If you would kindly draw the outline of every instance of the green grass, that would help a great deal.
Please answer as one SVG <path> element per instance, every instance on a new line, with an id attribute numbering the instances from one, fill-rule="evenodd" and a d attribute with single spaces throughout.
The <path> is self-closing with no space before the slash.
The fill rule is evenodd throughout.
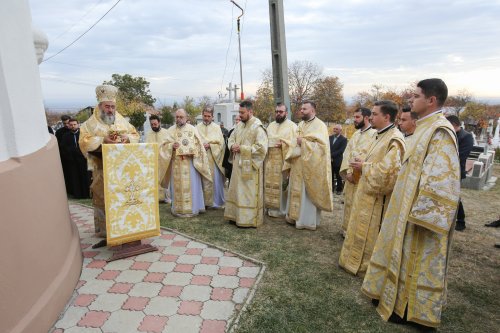
<path id="1" fill-rule="evenodd" d="M 241 318 L 237 332 L 419 332 L 415 327 L 398 325 L 382 321 L 369 300 L 360 293 L 362 280 L 347 273 L 338 267 L 338 259 L 342 242 L 340 234 L 340 203 L 336 197 L 333 214 L 324 214 L 321 227 L 316 231 L 300 231 L 282 221 L 268 218 L 259 229 L 244 229 L 223 221 L 223 211 L 211 211 L 190 219 L 175 218 L 169 213 L 170 205 L 160 204 L 161 225 L 259 260 L 266 264 L 267 269 L 251 304 Z M 440 332 L 498 332 L 500 303 L 498 295 L 500 276 L 499 249 L 492 248 L 495 241 L 500 241 L 500 230 L 483 227 L 484 223 L 497 218 L 500 199 L 500 182 L 489 192 L 463 190 L 463 199 L 467 216 L 467 232 L 455 234 L 449 270 L 448 306 L 444 310 Z M 495 166 L 495 175 L 500 176 L 500 166 Z"/>

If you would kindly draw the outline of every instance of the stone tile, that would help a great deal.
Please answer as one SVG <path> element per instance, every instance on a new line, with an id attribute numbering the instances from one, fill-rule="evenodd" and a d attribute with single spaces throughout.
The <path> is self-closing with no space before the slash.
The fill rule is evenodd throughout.
<path id="1" fill-rule="evenodd" d="M 189 242 L 190 241 L 183 241 L 176 240 L 172 242 L 171 246 L 176 247 L 186 247 Z"/>
<path id="2" fill-rule="evenodd" d="M 179 297 L 184 287 L 182 286 L 165 285 L 161 290 L 159 294 L 159 296 L 174 297 Z"/>
<path id="3" fill-rule="evenodd" d="M 198 248 L 188 248 L 185 253 L 188 255 L 201 255 L 201 254 L 203 250 L 204 249 Z"/>
<path id="4" fill-rule="evenodd" d="M 211 297 L 212 300 L 223 301 L 229 301 L 232 299 L 233 293 L 233 289 L 225 288 L 214 288 L 212 292 Z"/>
<path id="5" fill-rule="evenodd" d="M 83 286 L 84 284 L 85 286 L 86 281 L 80 280 L 79 281 L 75 287 L 75 290 L 77 290 Z"/>
<path id="6" fill-rule="evenodd" d="M 188 273 L 174 272 L 172 272 L 167 274 L 163 282 L 163 284 L 168 285 L 172 285 L 187 286 L 190 282 L 190 281 L 193 276 L 192 274 Z"/>
<path id="7" fill-rule="evenodd" d="M 192 285 L 188 285 L 186 286 L 185 286 L 180 296 L 181 301 L 182 300 L 205 301 L 206 301 L 210 299 L 211 291 L 212 293 L 212 288 L 209 286 Z"/>
<path id="8" fill-rule="evenodd" d="M 193 276 L 192 281 L 191 279 L 191 284 L 196 285 L 210 285 L 212 278 L 211 276 Z"/>
<path id="9" fill-rule="evenodd" d="M 200 329 L 202 323 L 202 319 L 200 317 L 196 316 L 179 315 L 175 315 L 170 317 L 167 323 L 166 327 L 163 332 L 166 333 L 198 333 Z"/>
<path id="10" fill-rule="evenodd" d="M 217 249 L 213 248 L 206 248 L 202 251 L 201 255 L 205 257 L 220 257 L 224 256 L 224 253 L 221 251 Z"/>
<path id="11" fill-rule="evenodd" d="M 213 301 L 211 300 L 204 303 L 203 309 L 200 316 L 204 319 L 221 320 L 226 320 L 230 318 L 233 314 L 234 310 L 234 303 L 227 301 Z"/>
<path id="12" fill-rule="evenodd" d="M 143 312 L 139 311 L 118 310 L 112 313 L 110 317 L 102 327 L 103 332 L 109 333 L 113 332 L 120 333 L 136 333 L 139 326 L 145 316 Z"/>
<path id="13" fill-rule="evenodd" d="M 219 260 L 219 258 L 217 257 L 202 257 L 201 262 L 202 264 L 217 265 Z"/>
<path id="14" fill-rule="evenodd" d="M 107 264 L 105 260 L 92 260 L 84 267 L 89 268 L 103 268 Z"/>
<path id="15" fill-rule="evenodd" d="M 188 264 L 177 264 L 174 269 L 174 272 L 178 272 L 189 273 L 193 271 L 194 265 Z"/>
<path id="16" fill-rule="evenodd" d="M 175 238 L 176 234 L 168 233 L 164 233 L 166 234 L 162 234 L 160 237 L 160 238 L 165 239 L 171 240 Z"/>
<path id="17" fill-rule="evenodd" d="M 254 267 L 259 266 L 250 261 L 244 261 L 244 262 L 243 266 L 246 267 Z"/>
<path id="18" fill-rule="evenodd" d="M 238 288 L 234 290 L 233 299 L 232 299 L 236 304 L 240 304 L 243 303 L 247 296 L 250 289 L 248 288 Z"/>
<path id="19" fill-rule="evenodd" d="M 88 311 L 84 316 L 77 324 L 78 326 L 83 327 L 90 327 L 99 328 L 103 326 L 103 325 L 110 316 L 110 312 L 96 311 Z"/>
<path id="20" fill-rule="evenodd" d="M 160 259 L 160 261 L 165 262 L 176 262 L 178 257 L 179 257 L 178 255 L 174 255 L 166 254 L 168 255 L 163 255 Z"/>
<path id="21" fill-rule="evenodd" d="M 97 294 L 97 295 L 106 293 L 113 285 L 115 281 L 105 280 L 93 280 L 89 281 L 83 286 L 79 289 L 79 293 L 84 294 Z"/>
<path id="22" fill-rule="evenodd" d="M 183 315 L 199 315 L 203 306 L 203 302 L 195 301 L 182 301 L 179 308 L 178 313 L 178 314 Z"/>
<path id="23" fill-rule="evenodd" d="M 237 257 L 237 255 L 231 252 L 227 251 L 225 251 L 224 254 L 224 256 L 229 257 Z"/>
<path id="24" fill-rule="evenodd" d="M 144 278 L 144 282 L 162 282 L 166 275 L 165 273 L 148 273 L 146 277 Z"/>
<path id="25" fill-rule="evenodd" d="M 128 297 L 127 295 L 123 294 L 110 294 L 106 293 L 98 296 L 92 303 L 88 308 L 91 310 L 100 311 L 105 311 L 112 312 L 120 309 Z"/>
<path id="26" fill-rule="evenodd" d="M 97 255 L 93 258 L 95 259 L 102 260 L 107 260 L 111 258 L 113 254 L 111 251 L 107 250 L 108 251 L 102 251 Z"/>
<path id="27" fill-rule="evenodd" d="M 226 321 L 214 320 L 204 320 L 201 328 L 200 333 L 224 333 L 225 331 L 227 322 Z"/>
<path id="28" fill-rule="evenodd" d="M 181 255 L 185 253 L 186 249 L 185 247 L 173 247 L 171 246 L 164 249 L 163 254 L 177 255 Z"/>
<path id="29" fill-rule="evenodd" d="M 135 284 L 131 290 L 128 294 L 131 296 L 136 296 L 153 297 L 158 296 L 159 293 L 163 286 L 161 283 L 140 282 L 140 283 Z"/>
<path id="30" fill-rule="evenodd" d="M 130 296 L 123 305 L 121 309 L 125 310 L 142 311 L 146 307 L 150 300 L 150 298 L 146 297 L 138 297 Z"/>
<path id="31" fill-rule="evenodd" d="M 88 306 L 96 299 L 97 295 L 87 294 L 79 294 L 74 301 L 73 305 L 75 306 L 86 307 Z"/>
<path id="32" fill-rule="evenodd" d="M 119 259 L 121 260 L 117 260 L 107 263 L 107 265 L 103 268 L 106 270 L 115 270 L 122 271 L 130 269 L 130 267 L 134 264 L 134 260 L 128 259 Z"/>
<path id="33" fill-rule="evenodd" d="M 233 267 L 242 267 L 243 263 L 244 262 L 240 259 L 236 257 L 230 257 L 224 256 L 219 259 L 219 264 L 220 266 Z"/>
<path id="34" fill-rule="evenodd" d="M 196 264 L 192 272 L 193 275 L 197 275 L 214 276 L 218 274 L 218 269 L 220 268 L 216 265 L 198 264 L 197 266 Z"/>
<path id="35" fill-rule="evenodd" d="M 180 302 L 177 298 L 167 297 L 158 296 L 151 299 L 149 303 L 146 307 L 143 312 L 147 315 L 171 316 L 177 313 L 180 303 Z"/>
<path id="36" fill-rule="evenodd" d="M 239 278 L 235 276 L 225 276 L 217 275 L 213 277 L 211 284 L 212 287 L 227 288 L 237 288 L 239 285 Z"/>
<path id="37" fill-rule="evenodd" d="M 118 282 L 137 283 L 143 281 L 144 277 L 147 275 L 147 271 L 129 270 L 121 272 L 119 276 L 114 280 Z"/>
<path id="38" fill-rule="evenodd" d="M 64 330 L 64 333 L 102 333 L 102 330 L 99 328 L 81 327 L 76 326 L 68 329 Z"/>
<path id="39" fill-rule="evenodd" d="M 182 264 L 199 264 L 201 261 L 202 257 L 199 255 L 191 255 L 185 254 L 187 255 L 182 255 L 178 258 L 177 263 Z"/>
<path id="40" fill-rule="evenodd" d="M 168 318 L 167 317 L 159 316 L 145 316 L 138 329 L 139 331 L 146 332 L 161 333 L 163 330 L 168 320 Z"/>
<path id="41" fill-rule="evenodd" d="M 83 251 L 83 257 L 86 258 L 92 258 L 99 254 L 99 252 L 97 251 Z"/>
<path id="42" fill-rule="evenodd" d="M 188 242 L 191 240 L 181 235 L 176 234 L 175 238 L 172 240 L 177 241 L 188 241 Z"/>
<path id="43" fill-rule="evenodd" d="M 106 270 L 104 271 L 96 277 L 96 279 L 101 280 L 113 280 L 122 272 L 118 271 L 106 271 Z"/>
<path id="44" fill-rule="evenodd" d="M 132 270 L 147 270 L 151 265 L 151 263 L 149 262 L 142 262 L 138 261 L 140 262 L 134 262 L 134 264 L 129 268 Z"/>
<path id="45" fill-rule="evenodd" d="M 239 283 L 240 287 L 245 287 L 249 288 L 252 287 L 255 282 L 256 279 L 250 278 L 240 278 L 240 279 Z"/>
<path id="46" fill-rule="evenodd" d="M 67 329 L 76 325 L 83 317 L 88 311 L 88 309 L 83 307 L 80 307 L 70 306 L 65 312 L 61 319 L 57 321 L 55 325 L 53 325 L 57 328 Z"/>
<path id="47" fill-rule="evenodd" d="M 260 267 L 240 267 L 238 272 L 238 276 L 240 277 L 249 278 L 256 278 L 260 271 Z"/>
<path id="48" fill-rule="evenodd" d="M 150 267 L 148 269 L 149 272 L 168 273 L 173 271 L 176 265 L 176 263 L 174 262 L 168 262 L 158 261 L 153 263 L 152 263 Z"/>
<path id="49" fill-rule="evenodd" d="M 168 239 L 164 239 L 159 237 L 154 240 L 153 241 L 151 244 L 157 246 L 171 246 L 171 245 L 173 241 Z"/>
<path id="50" fill-rule="evenodd" d="M 151 252 L 139 255 L 136 257 L 136 261 L 153 262 L 158 261 L 162 255 L 162 254 L 156 251 L 157 252 Z"/>
<path id="51" fill-rule="evenodd" d="M 220 275 L 224 275 L 233 276 L 237 275 L 238 271 L 238 268 L 234 267 L 220 267 L 218 273 Z"/>
<path id="52" fill-rule="evenodd" d="M 204 249 L 208 247 L 207 245 L 199 242 L 193 241 L 189 241 L 189 242 L 186 246 L 186 247 L 191 249 L 194 248 Z"/>
<path id="53" fill-rule="evenodd" d="M 84 268 L 86 269 L 82 269 L 82 274 L 81 272 L 80 280 L 88 281 L 93 280 L 103 271 L 102 269 L 94 268 Z"/>
<path id="54" fill-rule="evenodd" d="M 118 283 L 120 282 L 116 283 L 107 291 L 110 293 L 116 293 L 123 294 L 127 294 L 134 285 L 135 284 L 129 283 Z"/>

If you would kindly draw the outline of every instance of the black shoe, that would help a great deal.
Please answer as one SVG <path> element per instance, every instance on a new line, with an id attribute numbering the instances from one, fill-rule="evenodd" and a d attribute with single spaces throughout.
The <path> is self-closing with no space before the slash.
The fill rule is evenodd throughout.
<path id="1" fill-rule="evenodd" d="M 372 299 L 371 301 L 372 305 L 377 306 L 379 305 L 379 300 L 377 299 Z"/>
<path id="2" fill-rule="evenodd" d="M 458 222 L 455 227 L 455 231 L 460 231 L 460 232 L 466 229 L 465 223 L 461 224 L 463 223 L 458 224 Z"/>
<path id="3" fill-rule="evenodd" d="M 500 227 L 500 218 L 499 220 L 493 221 L 484 225 L 487 227 Z"/>
<path id="4" fill-rule="evenodd" d="M 392 313 L 388 320 L 390 322 L 397 324 L 405 324 L 407 321 L 404 319 L 400 317 L 395 313 Z"/>

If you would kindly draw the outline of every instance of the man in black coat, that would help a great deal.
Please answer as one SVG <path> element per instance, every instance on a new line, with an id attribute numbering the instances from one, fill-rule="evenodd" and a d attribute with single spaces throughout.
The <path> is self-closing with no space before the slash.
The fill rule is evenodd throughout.
<path id="1" fill-rule="evenodd" d="M 457 141 L 458 145 L 461 174 L 461 179 L 465 179 L 467 174 L 465 167 L 467 159 L 472 149 L 474 144 L 474 140 L 472 134 L 462 129 L 460 126 L 461 125 L 458 117 L 453 115 L 445 117 L 451 123 L 455 130 L 457 137 Z M 462 231 L 466 228 L 465 223 L 465 214 L 462 202 L 460 199 L 457 214 L 457 219 L 455 229 L 457 231 Z"/>
<path id="2" fill-rule="evenodd" d="M 340 167 L 341 167 L 344 150 L 346 149 L 347 143 L 347 139 L 342 134 L 342 127 L 339 123 L 333 126 L 333 135 L 329 137 L 330 143 L 331 160 L 332 170 L 332 190 L 336 191 L 336 194 L 341 194 L 343 190 L 343 181 L 340 175 Z"/>

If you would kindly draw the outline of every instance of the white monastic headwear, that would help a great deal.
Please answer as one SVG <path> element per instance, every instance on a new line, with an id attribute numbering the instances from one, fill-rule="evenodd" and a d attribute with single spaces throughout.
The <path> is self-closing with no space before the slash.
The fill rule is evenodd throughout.
<path id="1" fill-rule="evenodd" d="M 112 102 L 116 102 L 116 97 L 118 92 L 118 88 L 114 86 L 110 85 L 101 85 L 96 87 L 96 96 L 97 100 L 99 103 L 103 102 L 107 102 L 111 101 Z"/>

